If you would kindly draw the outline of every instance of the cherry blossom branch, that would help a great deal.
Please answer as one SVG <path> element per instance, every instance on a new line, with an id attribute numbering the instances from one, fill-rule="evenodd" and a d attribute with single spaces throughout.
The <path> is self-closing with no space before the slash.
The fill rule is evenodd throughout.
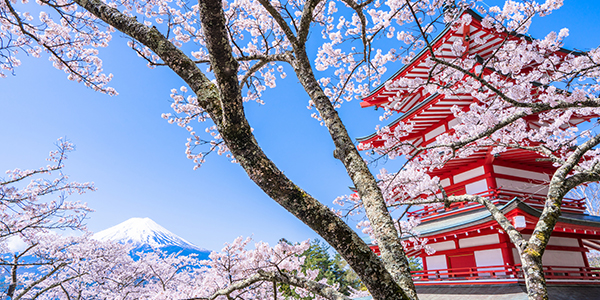
<path id="1" fill-rule="evenodd" d="M 411 12 L 412 15 L 421 35 L 425 42 L 431 57 L 434 58 L 435 54 L 433 49 L 427 37 L 427 35 L 423 29 L 420 21 L 419 20 L 413 7 L 410 3 L 410 0 L 406 0 L 406 4 Z M 415 4 L 417 3 L 419 2 L 415 2 Z"/>
<path id="2" fill-rule="evenodd" d="M 25 288 L 17 295 L 12 299 L 17 300 L 18 300 L 22 298 L 24 296 L 32 289 L 41 283 L 49 278 L 55 273 L 62 269 L 63 267 L 67 266 L 67 263 L 62 263 L 58 265 L 53 267 L 50 271 L 36 280 Z"/>
<path id="3" fill-rule="evenodd" d="M 28 24 L 24 23 L 20 16 L 14 9 L 12 5 L 9 0 L 3 0 L 4 4 L 8 9 L 10 13 L 16 21 L 19 28 L 24 35 L 32 39 L 45 49 L 61 64 L 69 71 L 69 73 L 73 74 L 88 85 L 93 87 L 94 89 L 111 94 L 115 93 L 110 89 L 105 88 L 101 85 L 92 80 L 72 67 L 70 63 L 63 58 L 60 54 L 55 51 L 54 47 L 61 46 L 61 44 L 58 44 L 51 46 L 44 42 L 40 40 L 38 36 L 25 28 Z M 54 5 L 48 2 L 43 2 L 52 7 L 57 8 L 61 6 Z M 61 11 L 57 9 L 57 12 L 64 17 Z M 77 43 L 76 41 L 72 41 L 67 44 Z M 67 18 L 63 18 L 66 22 L 70 22 Z M 69 3 L 64 6 L 70 5 Z M 74 29 L 77 27 L 73 27 Z"/>
<path id="4" fill-rule="evenodd" d="M 301 288 L 331 300 L 350 300 L 350 298 L 337 291 L 330 286 L 288 273 L 261 270 L 257 270 L 257 273 L 243 280 L 232 284 L 225 289 L 219 290 L 209 297 L 204 297 L 190 298 L 185 300 L 213 300 L 220 296 L 227 296 L 236 291 L 244 289 L 260 282 L 277 282 Z"/>
<path id="5" fill-rule="evenodd" d="M 296 47 L 305 47 L 299 41 L 296 37 L 291 29 L 285 20 L 277 10 L 270 2 L 269 0 L 257 0 L 267 11 L 276 22 L 283 31 L 290 42 Z"/>
<path id="6" fill-rule="evenodd" d="M 240 81 L 240 89 L 242 89 L 249 79 L 259 70 L 270 62 L 281 61 L 291 63 L 292 59 L 292 52 L 287 52 L 282 54 L 276 54 L 261 56 L 255 56 L 251 59 L 246 59 L 249 57 L 241 57 L 247 60 L 260 60 L 253 65 L 250 69 L 248 69 Z M 236 60 L 241 61 L 241 58 Z"/>
<path id="7" fill-rule="evenodd" d="M 314 10 L 317 5 L 324 0 L 308 0 L 304 5 L 304 9 L 303 9 L 299 28 L 297 32 L 298 37 L 296 46 L 300 46 L 305 44 L 307 39 L 310 27 L 313 17 Z"/>

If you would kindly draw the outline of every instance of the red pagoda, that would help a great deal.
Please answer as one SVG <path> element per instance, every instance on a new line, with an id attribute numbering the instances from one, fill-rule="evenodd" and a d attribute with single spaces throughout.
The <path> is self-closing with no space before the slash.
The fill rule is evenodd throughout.
<path id="1" fill-rule="evenodd" d="M 527 299 L 518 253 L 508 236 L 491 216 L 487 209 L 476 203 L 456 203 L 448 207 L 428 206 L 408 214 L 421 218 L 421 223 L 416 229 L 436 252 L 429 255 L 423 250 L 408 252 L 408 256 L 422 258 L 423 271 L 412 271 L 421 299 Z M 531 234 L 542 210 L 549 180 L 556 169 L 548 160 L 540 160 L 540 155 L 526 150 L 512 149 L 493 156 L 490 147 L 480 149 L 466 158 L 453 158 L 443 168 L 432 171 L 430 175 L 439 177 L 448 195 L 477 194 L 489 197 L 526 238 Z M 600 269 L 590 267 L 586 254 L 592 249 L 600 251 L 600 217 L 585 214 L 585 199 L 563 199 L 562 213 L 543 256 L 543 261 L 550 297 L 562 299 L 600 299 Z M 425 49 L 389 79 L 392 84 L 383 85 L 361 101 L 361 107 L 385 107 L 402 115 L 388 127 L 393 131 L 400 121 L 414 124 L 414 130 L 401 140 L 417 146 L 425 146 L 435 141 L 437 136 L 450 132 L 458 122 L 451 110 L 454 105 L 463 110 L 468 110 L 471 103 L 478 101 L 469 94 L 457 94 L 453 96 L 426 93 L 423 89 L 410 89 L 399 87 L 392 82 L 405 78 L 428 78 L 430 72 L 425 62 L 430 55 Z M 472 16 L 470 24 L 455 28 L 448 27 L 431 42 L 436 55 L 447 59 L 458 58 L 451 50 L 454 42 L 460 38 L 467 47 L 465 55 L 476 55 L 485 61 L 504 40 L 522 37 L 499 33 L 482 27 L 480 15 L 468 9 L 464 13 Z M 381 136 L 375 135 L 359 139 L 359 148 L 383 146 Z M 587 120 L 572 118 L 569 123 L 575 126 Z M 483 43 L 469 43 L 476 39 L 483 39 Z M 495 71 L 488 69 L 482 71 L 490 73 Z M 372 249 L 379 252 L 375 244 Z M 475 298 L 464 297 L 475 294 Z"/>

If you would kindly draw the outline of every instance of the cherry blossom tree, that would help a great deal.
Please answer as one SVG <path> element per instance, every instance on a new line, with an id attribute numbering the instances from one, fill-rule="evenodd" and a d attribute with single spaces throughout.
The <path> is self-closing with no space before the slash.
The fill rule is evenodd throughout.
<path id="1" fill-rule="evenodd" d="M 237 238 L 232 244 L 226 244 L 221 252 L 212 252 L 209 260 L 201 261 L 193 255 L 187 256 L 176 253 L 169 254 L 156 250 L 148 252 L 136 253 L 137 260 L 131 254 L 132 245 L 98 241 L 92 238 L 85 228 L 83 221 L 90 209 L 85 204 L 65 200 L 68 195 L 96 190 L 92 183 L 69 182 L 68 177 L 61 172 L 68 153 L 75 148 L 72 144 L 61 139 L 57 145 L 57 150 L 50 153 L 50 165 L 35 170 L 24 170 L 16 169 L 7 171 L 8 178 L 0 181 L 1 228 L 0 235 L 0 282 L 5 296 L 11 299 L 226 299 L 233 297 L 239 299 L 272 299 L 280 292 L 282 282 L 290 286 L 300 295 L 312 295 L 316 299 L 350 299 L 332 287 L 314 280 L 320 271 L 302 272 L 301 267 L 305 258 L 300 255 L 309 247 L 308 241 L 295 245 L 282 242 L 272 248 L 266 243 L 256 243 L 253 250 L 246 249 L 252 239 Z M 68 229 L 83 232 L 81 236 L 62 236 L 55 231 Z M 46 178 L 57 173 L 54 179 Z M 45 200 L 55 195 L 55 200 Z"/>
<path id="2" fill-rule="evenodd" d="M 193 256 L 178 255 L 177 253 L 167 254 L 157 250 L 139 254 L 139 259 L 134 260 L 130 254 L 131 246 L 94 240 L 88 235 L 77 237 L 63 237 L 53 234 L 42 234 L 33 244 L 16 256 L 11 267 L 14 271 L 11 276 L 14 280 L 6 294 L 11 299 L 144 299 L 274 299 L 281 293 L 282 283 L 289 285 L 299 295 L 316 299 L 351 299 L 325 283 L 313 281 L 320 271 L 300 272 L 304 258 L 300 255 L 307 249 L 308 241 L 294 246 L 284 243 L 271 247 L 265 243 L 256 243 L 253 250 L 246 249 L 251 239 L 238 238 L 231 244 L 226 244 L 221 252 L 212 252 L 209 260 L 201 261 Z"/>
<path id="3" fill-rule="evenodd" d="M 39 256 L 48 249 L 55 241 L 49 231 L 62 229 L 81 230 L 85 229 L 83 221 L 90 209 L 84 204 L 79 202 L 67 201 L 66 197 L 73 194 L 81 194 L 95 189 L 92 183 L 70 182 L 67 176 L 61 172 L 68 153 L 74 150 L 73 144 L 60 138 L 57 143 L 57 150 L 50 152 L 48 160 L 50 164 L 39 169 L 27 170 L 16 169 L 7 171 L 7 178 L 0 179 L 0 254 L 0 264 L 8 278 L 6 294 L 13 299 L 18 299 L 27 293 L 40 293 L 39 287 L 47 281 L 48 277 L 62 269 L 66 266 L 63 259 L 37 260 L 31 260 L 31 256 Z M 37 277 L 27 272 L 19 272 L 23 269 L 31 268 L 42 269 L 47 276 Z M 53 195 L 57 196 L 52 201 L 45 200 Z M 65 277 L 64 281 L 72 280 L 72 277 Z M 59 173 L 53 178 L 49 178 L 53 173 Z"/>
<path id="4" fill-rule="evenodd" d="M 3 40 L 19 41 L 2 46 L 2 53 L 6 60 L 2 67 L 9 72 L 20 63 L 15 55 L 21 50 L 36 56 L 43 50 L 49 53 L 55 66 L 69 74 L 69 79 L 80 81 L 93 88 L 111 94 L 116 93 L 105 85 L 110 75 L 103 75 L 96 48 L 105 45 L 110 39 L 112 30 L 118 30 L 133 38 L 129 45 L 153 66 L 166 65 L 184 80 L 195 95 L 183 100 L 177 94 L 174 107 L 179 115 L 168 119 L 187 128 L 193 134 L 188 145 L 208 144 L 209 152 L 229 153 L 247 171 L 250 178 L 275 200 L 311 227 L 339 252 L 359 274 L 373 295 L 379 299 L 405 298 L 397 283 L 403 286 L 412 299 L 416 297 L 407 261 L 395 229 L 375 180 L 353 144 L 335 110 L 334 106 L 317 81 L 304 46 L 312 23 L 325 24 L 324 2 L 315 1 L 284 4 L 252 1 L 232 3 L 223 7 L 221 3 L 207 2 L 196 4 L 157 2 L 120 2 L 80 1 L 72 3 L 57 1 L 43 1 L 39 3 L 50 9 L 50 13 L 43 13 L 37 23 L 28 12 L 17 12 L 15 2 L 2 1 Z M 336 145 L 336 157 L 343 161 L 361 194 L 381 244 L 383 257 L 387 268 L 350 227 L 329 209 L 293 183 L 268 158 L 257 144 L 243 111 L 243 100 L 260 100 L 260 93 L 268 86 L 274 86 L 272 64 L 277 62 L 291 65 L 317 108 Z M 206 141 L 198 138 L 189 123 L 194 119 L 203 120 L 209 119 L 215 124 L 207 129 L 215 135 L 214 140 Z M 197 63 L 210 63 L 217 84 L 210 81 L 200 69 Z M 193 41 L 201 48 L 189 56 L 177 47 Z M 361 4 L 349 2 L 362 17 L 368 3 Z M 201 164 L 204 153 L 194 153 L 191 148 L 187 155 Z M 335 5 L 331 5 L 330 12 L 336 12 Z M 98 19 L 109 25 L 103 28 Z M 251 40 L 245 41 L 244 34 Z M 241 95 L 246 88 L 246 96 Z"/>
<path id="5" fill-rule="evenodd" d="M 392 219 L 388 205 L 400 195 L 404 205 L 439 202 L 476 201 L 487 207 L 517 247 L 522 259 L 531 299 L 547 298 L 540 258 L 560 212 L 560 204 L 566 192 L 583 183 L 598 180 L 595 148 L 600 138 L 590 130 L 580 131 L 568 122 L 574 116 L 592 117 L 597 115 L 598 50 L 559 57 L 555 54 L 568 32 L 564 30 L 536 42 L 524 37 L 534 15 L 544 16 L 560 6 L 562 2 L 549 0 L 544 3 L 507 1 L 504 7 L 483 8 L 474 1 L 375 1 L 335 0 L 279 1 L 257 0 L 187 2 L 183 1 L 81 0 L 37 0 L 44 11 L 37 20 L 26 10 L 31 3 L 3 0 L 0 4 L 0 40 L 12 42 L 0 44 L 1 66 L 6 74 L 19 65 L 18 54 L 23 51 L 37 57 L 46 51 L 55 66 L 68 74 L 68 78 L 109 94 L 117 94 L 107 84 L 112 75 L 104 75 L 97 48 L 107 46 L 115 29 L 130 37 L 129 46 L 152 67 L 167 66 L 188 85 L 172 91 L 174 113 L 162 116 L 189 131 L 187 156 L 200 166 L 210 152 L 222 153 L 239 164 L 264 192 L 314 230 L 339 252 L 360 277 L 375 299 L 417 299 L 398 228 L 406 232 L 411 222 L 403 225 Z M 264 102 L 263 91 L 276 87 L 277 75 L 283 79 L 289 67 L 310 98 L 308 107 L 317 111 L 312 115 L 328 129 L 335 146 L 334 156 L 343 163 L 357 190 L 359 200 L 382 253 L 379 259 L 340 217 L 285 176 L 261 149 L 245 116 L 243 102 L 248 101 Z M 363 96 L 380 83 L 388 62 L 400 60 L 406 64 L 421 48 L 430 51 L 430 77 L 427 81 L 409 80 L 398 84 L 413 88 L 423 87 L 430 93 L 450 94 L 458 88 L 481 100 L 468 111 L 454 111 L 461 121 L 454 133 L 439 136 L 436 144 L 424 149 L 399 143 L 397 138 L 411 131 L 409 123 L 392 132 L 384 127 L 379 133 L 387 139 L 386 148 L 376 150 L 391 157 L 409 156 L 410 160 L 399 173 L 379 177 L 386 186 L 380 186 L 353 143 L 336 111 L 342 103 Z M 469 155 L 476 147 L 492 147 L 497 154 L 511 147 L 536 151 L 559 166 L 549 185 L 547 203 L 532 238 L 526 241 L 487 199 L 475 195 L 449 196 L 444 194 L 437 178 L 429 178 L 426 170 L 439 167 L 452 157 Z M 434 27 L 441 23 L 452 28 L 470 22 L 458 12 L 474 7 L 481 13 L 486 27 L 501 32 L 520 34 L 519 38 L 507 39 L 485 61 L 464 54 L 451 59 L 436 56 L 429 43 Z M 320 39 L 316 57 L 309 57 L 308 38 Z M 206 135 L 195 130 L 195 121 L 207 122 Z M 539 119 L 538 126 L 530 128 L 524 120 L 530 116 Z M 496 72 L 488 75 L 473 67 L 477 63 Z M 451 50 L 461 54 L 466 46 L 458 43 Z M 199 67 L 208 64 L 212 80 Z"/>
<path id="6" fill-rule="evenodd" d="M 0 233 L 0 241 L 5 243 L 8 238 L 19 236 L 25 239 L 40 231 L 45 231 L 53 229 L 84 229 L 82 221 L 90 210 L 86 205 L 79 202 L 65 201 L 66 197 L 73 194 L 81 194 L 95 189 L 92 183 L 69 182 L 68 177 L 61 172 L 68 153 L 74 150 L 74 145 L 60 138 L 57 144 L 57 150 L 50 152 L 48 160 L 51 164 L 38 169 L 26 170 L 16 169 L 5 171 L 8 177 L 0 179 Z M 49 202 L 42 198 L 48 197 L 57 193 L 57 198 Z M 59 173 L 55 178 L 46 178 L 53 173 Z"/>

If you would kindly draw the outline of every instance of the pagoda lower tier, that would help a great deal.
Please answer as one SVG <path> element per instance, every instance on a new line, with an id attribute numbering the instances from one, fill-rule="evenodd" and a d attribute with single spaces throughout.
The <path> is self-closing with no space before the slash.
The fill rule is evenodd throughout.
<path id="1" fill-rule="evenodd" d="M 423 250 L 407 252 L 408 257 L 421 257 L 423 265 L 423 270 L 411 272 L 416 286 L 466 285 L 513 284 L 524 284 L 524 279 L 517 250 L 507 235 L 492 217 L 488 210 L 479 205 L 473 205 L 436 212 L 428 211 L 420 211 L 426 215 L 423 222 L 416 227 L 422 238 L 428 238 L 427 245 L 436 252 L 429 255 Z M 563 212 L 556 225 L 543 256 L 543 262 L 546 280 L 549 285 L 562 284 L 600 284 L 600 268 L 590 267 L 586 254 L 592 249 L 600 251 L 600 217 L 577 213 Z M 509 201 L 498 198 L 494 199 L 497 206 L 521 233 L 525 238 L 529 238 L 542 211 L 532 206 L 530 199 L 522 200 L 516 197 Z M 375 244 L 372 248 L 376 253 L 379 250 Z"/>

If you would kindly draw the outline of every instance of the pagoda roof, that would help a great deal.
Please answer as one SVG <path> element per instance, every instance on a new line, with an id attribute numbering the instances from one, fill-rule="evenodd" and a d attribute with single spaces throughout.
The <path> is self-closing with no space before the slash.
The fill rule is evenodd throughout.
<path id="1" fill-rule="evenodd" d="M 415 229 L 423 237 L 437 235 L 457 231 L 463 231 L 466 229 L 476 229 L 490 222 L 495 222 L 490 213 L 487 209 L 482 208 L 478 210 L 437 219 L 419 224 Z M 562 223 L 579 226 L 596 228 L 600 228 L 600 216 L 593 216 L 585 214 L 569 213 L 563 212 L 559 218 L 557 223 Z M 532 207 L 516 198 L 499 207 L 500 211 L 505 214 L 518 208 L 522 211 L 536 218 L 541 217 L 541 211 Z"/>
<path id="2" fill-rule="evenodd" d="M 385 107 L 403 113 L 409 110 L 423 98 L 429 96 L 422 93 L 420 88 L 415 89 L 395 87 L 389 86 L 389 84 L 401 78 L 420 78 L 425 79 L 429 77 L 429 66 L 427 66 L 427 60 L 430 56 L 429 49 L 425 46 L 410 62 L 406 64 L 396 72 L 383 84 L 379 86 L 363 99 L 364 100 L 360 103 L 361 107 L 368 107 L 372 106 Z M 509 35 L 495 32 L 489 29 L 485 29 L 481 24 L 482 17 L 472 10 L 468 9 L 461 14 L 469 14 L 472 18 L 471 24 L 467 26 L 462 26 L 456 29 L 446 26 L 430 43 L 437 57 L 453 59 L 460 58 L 452 52 L 452 45 L 456 40 L 468 38 L 470 41 L 477 37 L 486 41 L 482 44 L 469 48 L 466 54 L 471 55 L 475 54 L 485 58 L 491 55 L 496 47 L 500 45 L 504 39 Z M 521 35 L 511 35 L 516 38 L 525 37 Z"/>
<path id="3" fill-rule="evenodd" d="M 493 29 L 484 28 L 480 22 L 484 19 L 472 9 L 465 9 L 460 15 L 468 14 L 473 18 L 469 25 L 453 28 L 447 25 L 430 43 L 437 57 L 448 59 L 458 59 L 462 57 L 452 53 L 452 44 L 457 40 L 462 39 L 468 46 L 466 51 L 463 55 L 475 56 L 481 61 L 491 56 L 496 48 L 507 39 L 511 40 L 522 39 L 533 41 L 531 37 L 520 34 L 505 32 L 498 32 Z M 407 112 L 429 94 L 423 94 L 421 88 L 404 88 L 388 85 L 401 78 L 420 78 L 425 79 L 429 77 L 429 67 L 426 60 L 430 57 L 429 49 L 425 46 L 411 61 L 403 66 L 362 100 L 360 104 L 362 108 L 374 106 L 385 107 L 401 113 Z M 570 54 L 581 56 L 582 52 L 560 48 L 557 54 L 565 55 Z M 481 44 L 470 46 L 469 42 L 477 38 L 485 41 Z"/>
<path id="4" fill-rule="evenodd" d="M 429 70 L 428 59 L 431 55 L 428 49 L 424 48 L 408 63 L 395 73 L 383 84 L 378 87 L 361 101 L 361 107 L 377 106 L 386 108 L 401 113 L 401 116 L 387 126 L 392 132 L 401 122 L 412 125 L 412 131 L 401 139 L 415 146 L 423 146 L 433 141 L 437 135 L 450 131 L 457 121 L 450 109 L 455 106 L 460 110 L 467 110 L 470 104 L 477 101 L 469 94 L 461 93 L 458 89 L 455 95 L 428 94 L 420 87 L 406 87 L 396 83 L 402 78 L 414 79 L 419 78 L 426 80 L 429 76 Z M 507 39 L 524 39 L 532 41 L 530 37 L 522 35 L 497 31 L 485 28 L 481 24 L 482 18 L 472 10 L 468 9 L 462 13 L 471 15 L 472 19 L 470 24 L 453 28 L 448 26 L 430 42 L 436 56 L 447 59 L 461 59 L 457 55 L 452 53 L 452 44 L 458 39 L 462 39 L 468 46 L 470 41 L 477 39 L 484 40 L 483 44 L 472 45 L 467 48 L 465 55 L 474 57 L 479 61 L 474 68 L 482 67 L 485 59 L 492 55 L 494 51 Z M 377 132 L 365 137 L 357 138 L 359 150 L 380 147 L 385 144 Z M 577 55 L 581 53 L 561 48 L 556 54 L 564 55 L 571 54 Z M 583 119 L 574 118 L 570 123 L 574 126 L 584 121 Z M 486 74 L 496 73 L 493 69 L 487 67 L 481 71 Z M 540 126 L 533 120 L 529 120 L 531 127 Z"/>

